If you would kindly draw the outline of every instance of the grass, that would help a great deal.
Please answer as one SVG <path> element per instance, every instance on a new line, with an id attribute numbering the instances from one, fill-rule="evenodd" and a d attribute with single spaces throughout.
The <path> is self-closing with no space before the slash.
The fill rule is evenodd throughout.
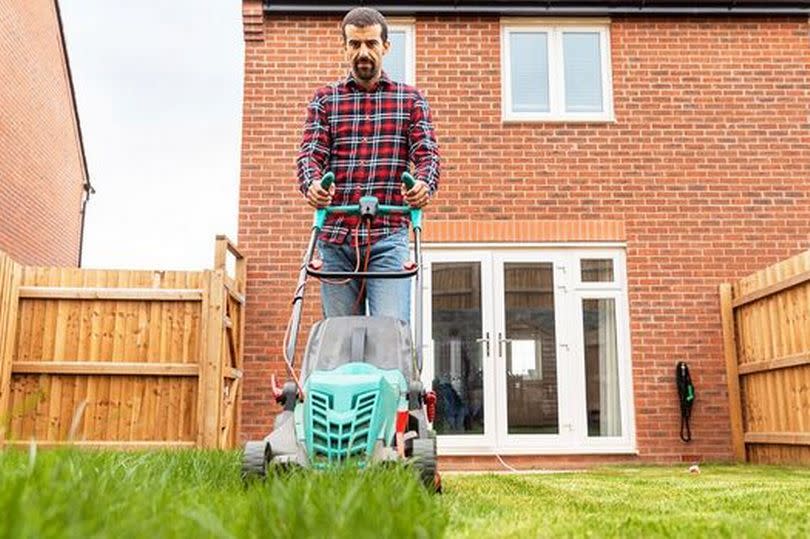
<path id="1" fill-rule="evenodd" d="M 442 534 L 447 522 L 435 502 L 413 475 L 402 469 L 371 470 L 361 473 L 346 469 L 319 473 L 295 473 L 281 481 L 243 485 L 240 476 L 240 457 L 238 453 L 196 452 L 119 453 L 111 452 L 39 452 L 33 460 L 23 451 L 0 453 L 0 537 L 75 538 L 108 537 L 171 537 L 186 538 L 209 537 L 436 537 Z"/>
<path id="2" fill-rule="evenodd" d="M 369 470 L 359 474 L 351 470 L 293 474 L 280 480 L 244 485 L 239 478 L 239 453 L 177 452 L 140 453 L 41 451 L 34 456 L 18 451 L 0 452 L 0 537 L 442 537 L 791 537 L 810 536 L 810 469 L 742 466 L 705 466 L 701 475 L 688 475 L 683 467 L 603 468 L 588 472 L 545 475 L 447 475 L 444 496 L 429 496 L 406 469 Z"/>
<path id="3" fill-rule="evenodd" d="M 810 473 L 808 469 L 744 466 L 704 466 L 701 475 L 686 474 L 686 466 L 679 467 L 603 468 L 588 472 L 547 475 L 477 476 L 455 476 L 444 480 L 447 492 L 443 500 L 448 510 L 453 537 L 681 537 L 694 539 L 700 537 L 810 537 Z"/>

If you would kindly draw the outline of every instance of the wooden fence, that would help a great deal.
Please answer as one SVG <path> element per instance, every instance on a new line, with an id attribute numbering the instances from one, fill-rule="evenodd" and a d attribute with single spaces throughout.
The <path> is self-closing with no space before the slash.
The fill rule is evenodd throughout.
<path id="1" fill-rule="evenodd" d="M 802 254 L 751 275 L 733 284 L 723 284 L 720 288 L 722 320 L 730 402 L 733 450 L 737 459 L 760 463 L 810 463 L 810 250 Z"/>
<path id="2" fill-rule="evenodd" d="M 200 272 L 100 270 L 21 266 L 0 252 L 0 445 L 62 445 L 67 444 L 122 448 L 175 447 L 229 448 L 236 446 L 239 426 L 245 302 L 245 260 L 228 238 L 217 236 L 214 269 Z M 234 275 L 229 276 L 225 267 L 228 251 L 236 258 Z"/>

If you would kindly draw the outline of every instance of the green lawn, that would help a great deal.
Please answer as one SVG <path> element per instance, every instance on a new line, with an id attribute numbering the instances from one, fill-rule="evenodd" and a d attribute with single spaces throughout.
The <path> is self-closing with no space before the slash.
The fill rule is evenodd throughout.
<path id="1" fill-rule="evenodd" d="M 810 537 L 810 469 L 743 466 L 703 466 L 701 475 L 688 475 L 685 465 L 680 467 L 604 468 L 584 473 L 545 475 L 451 477 L 445 481 L 447 492 L 443 501 L 450 518 L 450 535 L 457 537 L 681 537 L 694 539 L 704 537 Z"/>
<path id="2" fill-rule="evenodd" d="M 398 469 L 294 474 L 280 481 L 243 485 L 239 477 L 239 454 L 233 453 L 177 452 L 173 453 L 40 452 L 33 457 L 24 451 L 0 452 L 0 537 L 479 537 L 642 537 L 810 537 L 810 469 L 704 465 L 702 475 L 687 475 L 685 467 L 604 468 L 584 473 L 541 475 L 447 475 L 444 496 L 429 496 L 407 471 Z"/>

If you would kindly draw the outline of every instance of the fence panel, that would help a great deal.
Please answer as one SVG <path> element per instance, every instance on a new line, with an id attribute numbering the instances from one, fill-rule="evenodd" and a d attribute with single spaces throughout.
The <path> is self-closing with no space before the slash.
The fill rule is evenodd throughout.
<path id="1" fill-rule="evenodd" d="M 751 275 L 733 284 L 722 285 L 720 289 L 734 450 L 738 459 L 761 463 L 810 463 L 810 250 Z"/>
<path id="2" fill-rule="evenodd" d="M 198 272 L 161 271 L 90 270 L 72 268 L 20 267 L 19 286 L 13 289 L 0 272 L 0 298 L 13 306 L 3 316 L 14 320 L 5 324 L 11 329 L 3 341 L 4 361 L 0 381 L 0 417 L 4 418 L 0 441 L 13 445 L 26 445 L 33 440 L 42 445 L 85 445 L 122 448 L 161 447 L 233 447 L 237 439 L 220 435 L 224 430 L 230 431 L 238 410 L 230 388 L 241 376 L 241 369 L 232 368 L 223 376 L 224 365 L 241 364 L 241 360 L 227 357 L 222 342 L 229 320 L 219 299 L 228 293 L 224 267 Z M 233 290 L 242 301 L 234 310 L 233 318 L 240 320 L 244 290 Z M 241 353 L 241 341 L 235 348 Z"/>

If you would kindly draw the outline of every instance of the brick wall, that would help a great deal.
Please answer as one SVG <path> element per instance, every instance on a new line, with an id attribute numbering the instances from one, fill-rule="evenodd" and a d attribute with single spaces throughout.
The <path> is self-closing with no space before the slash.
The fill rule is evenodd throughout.
<path id="1" fill-rule="evenodd" d="M 502 221 L 559 222 L 558 226 L 534 226 L 532 240 L 615 239 L 618 232 L 626 240 L 637 435 L 640 457 L 647 461 L 730 458 L 731 453 L 717 286 L 807 248 L 810 241 L 810 28 L 806 18 L 613 18 L 611 28 L 615 124 L 501 123 L 499 18 L 428 18 L 416 20 L 417 85 L 426 92 L 432 108 L 443 159 L 441 191 L 428 210 L 429 223 L 442 222 L 440 237 L 454 230 L 465 241 L 525 236 L 525 227 L 510 234 Z M 343 76 L 337 17 L 267 18 L 259 31 L 256 2 L 247 2 L 244 117 L 239 240 L 250 259 L 243 438 L 263 435 L 271 428 L 269 373 L 282 373 L 280 347 L 298 267 L 312 218 L 296 189 L 294 161 L 306 104 L 315 87 Z M 678 440 L 679 414 L 673 367 L 678 360 L 689 361 L 699 396 L 693 412 L 693 443 L 686 445 Z M 310 317 L 318 307 L 316 283 L 308 291 Z M 480 466 L 487 460 L 458 458 L 459 465 Z M 597 224 L 589 227 L 575 225 L 580 219 Z M 582 462 L 581 458 L 565 458 L 559 462 Z"/>
<path id="2" fill-rule="evenodd" d="M 54 0 L 0 0 L 0 151 L 0 248 L 21 263 L 32 264 L 76 266 L 78 258 L 81 202 L 85 176 L 68 75 Z"/>

